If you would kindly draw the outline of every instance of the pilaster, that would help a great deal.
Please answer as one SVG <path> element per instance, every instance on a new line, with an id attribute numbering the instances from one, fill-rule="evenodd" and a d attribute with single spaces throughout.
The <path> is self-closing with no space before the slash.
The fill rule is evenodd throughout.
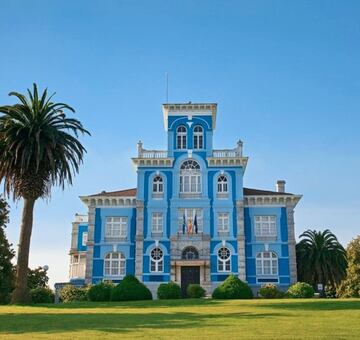
<path id="1" fill-rule="evenodd" d="M 144 202 L 141 200 L 137 200 L 136 205 L 136 232 L 135 263 L 135 274 L 137 278 L 141 281 L 142 281 L 143 268 L 143 252 L 144 230 Z"/>
<path id="2" fill-rule="evenodd" d="M 289 259 L 290 275 L 290 282 L 291 284 L 297 282 L 297 271 L 296 254 L 296 250 L 295 245 L 296 247 L 295 235 L 294 214 L 294 205 L 290 204 L 289 203 L 286 207 L 287 214 L 288 236 Z"/>
<path id="3" fill-rule="evenodd" d="M 85 283 L 87 284 L 92 284 L 93 264 L 94 242 L 95 220 L 95 206 L 89 206 L 88 213 L 88 238 L 86 254 L 86 264 L 85 279 Z"/>
<path id="4" fill-rule="evenodd" d="M 243 281 L 247 280 L 246 279 L 246 270 L 245 247 L 245 234 L 244 229 L 245 231 L 244 224 L 244 201 L 242 200 L 237 200 L 236 202 L 237 230 L 237 244 L 238 250 L 237 248 L 238 256 L 238 266 L 239 278 Z"/>

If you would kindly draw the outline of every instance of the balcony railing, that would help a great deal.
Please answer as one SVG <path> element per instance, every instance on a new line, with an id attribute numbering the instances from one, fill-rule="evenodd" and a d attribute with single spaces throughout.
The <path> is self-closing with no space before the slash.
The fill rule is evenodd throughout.
<path id="1" fill-rule="evenodd" d="M 156 159 L 167 158 L 168 156 L 167 151 L 165 150 L 148 150 L 142 149 L 140 153 L 139 154 L 139 158 Z"/>

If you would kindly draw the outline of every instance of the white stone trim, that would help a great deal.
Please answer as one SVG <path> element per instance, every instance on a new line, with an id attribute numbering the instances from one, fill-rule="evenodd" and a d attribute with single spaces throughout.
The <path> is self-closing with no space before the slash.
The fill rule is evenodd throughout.
<path id="1" fill-rule="evenodd" d="M 244 196 L 244 202 L 246 207 L 255 206 L 260 206 L 258 205 L 265 206 L 283 206 L 288 204 L 292 204 L 295 207 L 302 197 L 302 195 L 289 195 L 283 194 L 285 195 L 248 195 Z"/>
<path id="2" fill-rule="evenodd" d="M 228 166 L 241 166 L 245 169 L 247 165 L 248 159 L 248 157 L 222 157 L 224 158 L 216 157 L 207 157 L 208 167 Z"/>
<path id="3" fill-rule="evenodd" d="M 101 207 L 107 208 L 106 207 L 120 206 L 125 207 L 136 207 L 136 197 L 134 196 L 107 196 L 103 195 L 105 196 L 80 196 L 81 201 L 88 207 L 92 206 Z"/>
<path id="4" fill-rule="evenodd" d="M 172 167 L 174 159 L 169 157 L 165 158 L 132 158 L 133 164 L 135 168 L 142 167 Z"/>

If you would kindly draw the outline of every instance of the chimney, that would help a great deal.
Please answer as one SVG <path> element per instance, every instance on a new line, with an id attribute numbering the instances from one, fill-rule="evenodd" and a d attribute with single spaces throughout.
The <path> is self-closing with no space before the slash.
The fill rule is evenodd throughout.
<path id="1" fill-rule="evenodd" d="M 280 193 L 284 193 L 285 191 L 285 187 L 286 181 L 284 180 L 277 180 L 276 187 L 276 191 Z"/>

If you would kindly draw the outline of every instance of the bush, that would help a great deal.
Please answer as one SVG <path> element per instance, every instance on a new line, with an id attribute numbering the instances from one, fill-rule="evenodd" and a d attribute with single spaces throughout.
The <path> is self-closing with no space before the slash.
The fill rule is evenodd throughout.
<path id="1" fill-rule="evenodd" d="M 203 288 L 198 284 L 189 284 L 187 288 L 187 296 L 190 298 L 199 298 L 204 297 L 206 292 L 204 288 Z"/>
<path id="2" fill-rule="evenodd" d="M 152 300 L 152 295 L 149 289 L 135 277 L 132 275 L 127 275 L 119 284 L 112 289 L 111 298 L 112 301 L 121 301 L 142 300 Z"/>
<path id="3" fill-rule="evenodd" d="M 179 285 L 173 282 L 168 282 L 170 283 L 164 283 L 160 284 L 157 291 L 157 295 L 159 299 L 180 299 L 181 297 L 181 289 Z"/>
<path id="4" fill-rule="evenodd" d="M 314 291 L 313 287 L 309 284 L 304 282 L 298 282 L 290 286 L 290 287 L 287 292 L 287 296 L 291 298 L 311 298 L 313 297 L 315 292 Z"/>
<path id="5" fill-rule="evenodd" d="M 279 290 L 275 284 L 274 284 L 269 283 L 262 286 L 259 291 L 261 297 L 265 298 L 266 299 L 278 298 L 282 297 L 283 293 Z"/>
<path id="6" fill-rule="evenodd" d="M 111 296 L 113 288 L 115 287 L 113 283 L 109 282 L 101 282 L 101 283 L 91 286 L 88 290 L 87 295 L 89 300 L 92 301 L 96 301 L 101 302 L 110 301 Z"/>
<path id="7" fill-rule="evenodd" d="M 32 289 L 31 288 L 30 293 L 31 301 L 34 303 L 54 303 L 55 296 L 54 292 L 50 289 L 46 287 L 40 287 Z"/>
<path id="8" fill-rule="evenodd" d="M 72 302 L 82 301 L 86 301 L 87 299 L 87 292 L 88 288 L 84 287 L 85 288 L 79 288 L 69 284 L 70 285 L 67 285 L 61 290 L 60 295 L 60 300 L 65 303 Z"/>
<path id="9" fill-rule="evenodd" d="M 215 299 L 252 299 L 253 295 L 252 291 L 248 284 L 242 281 L 235 276 L 230 274 L 224 282 L 213 291 L 212 297 Z"/>

